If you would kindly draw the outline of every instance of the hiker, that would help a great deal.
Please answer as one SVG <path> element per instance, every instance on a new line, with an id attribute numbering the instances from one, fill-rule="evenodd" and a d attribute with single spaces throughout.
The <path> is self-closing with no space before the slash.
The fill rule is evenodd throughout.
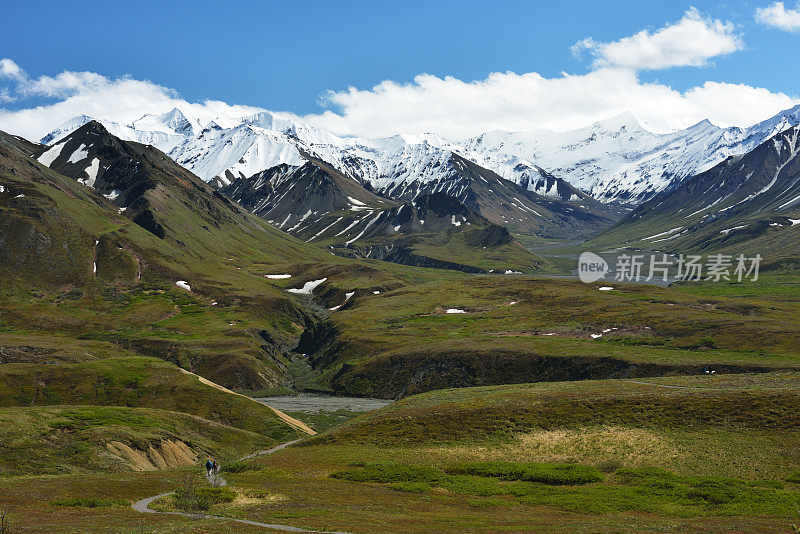
<path id="1" fill-rule="evenodd" d="M 219 471 L 219 466 L 216 461 L 217 460 L 214 460 L 212 466 L 213 473 L 216 475 L 218 475 Z"/>
<path id="2" fill-rule="evenodd" d="M 210 459 L 208 459 L 205 465 L 207 472 L 207 476 L 209 476 L 210 477 L 213 466 L 213 465 Z"/>

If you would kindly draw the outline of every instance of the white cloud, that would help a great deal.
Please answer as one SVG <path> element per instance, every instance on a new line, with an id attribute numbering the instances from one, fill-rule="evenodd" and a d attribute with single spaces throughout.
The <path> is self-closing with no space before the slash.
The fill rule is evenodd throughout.
<path id="1" fill-rule="evenodd" d="M 690 8 L 678 22 L 669 24 L 654 32 L 643 30 L 633 35 L 611 42 L 598 42 L 591 38 L 584 39 L 572 47 L 573 54 L 579 56 L 585 50 L 590 52 L 595 58 L 594 65 L 598 67 L 621 67 L 642 70 L 689 66 L 706 66 L 711 58 L 729 54 L 742 49 L 744 45 L 733 24 L 705 17 L 696 8 Z"/>
<path id="2" fill-rule="evenodd" d="M 12 82 L 9 87 L 0 87 L 0 103 L 35 97 L 53 98 L 55 102 L 24 109 L 14 110 L 0 108 L 0 129 L 29 139 L 36 140 L 71 118 L 83 114 L 99 118 L 128 124 L 146 114 L 164 113 L 177 106 L 189 117 L 196 117 L 205 122 L 221 117 L 239 117 L 258 112 L 261 108 L 232 105 L 217 101 L 207 101 L 200 103 L 191 103 L 181 98 L 175 90 L 147 81 L 137 80 L 130 77 L 108 78 L 97 73 L 65 71 L 55 76 L 30 77 L 10 59 L 1 59 L 0 64 L 0 84 L 4 79 Z"/>
<path id="3" fill-rule="evenodd" d="M 20 68 L 15 62 L 8 58 L 0 59 L 0 79 L 7 78 L 15 80 L 21 80 L 25 78 L 24 72 Z"/>
<path id="4" fill-rule="evenodd" d="M 332 110 L 304 117 L 319 127 L 344 135 L 386 136 L 398 133 L 436 132 L 456 139 L 474 135 L 492 129 L 522 131 L 540 128 L 563 130 L 576 128 L 629 111 L 657 132 L 686 127 L 707 118 L 716 124 L 748 126 L 800 102 L 797 98 L 745 85 L 710 82 L 682 92 L 660 83 L 643 83 L 631 69 L 602 68 L 583 75 L 564 74 L 549 79 L 538 74 L 493 73 L 484 80 L 465 82 L 453 77 L 440 78 L 426 74 L 415 77 L 413 83 L 403 84 L 385 81 L 368 90 L 351 89 L 329 94 L 326 100 Z"/>
<path id="5" fill-rule="evenodd" d="M 756 20 L 768 26 L 769 26 L 792 32 L 800 32 L 800 3 L 795 10 L 786 8 L 783 2 L 778 1 L 764 8 L 757 8 L 755 15 Z"/>

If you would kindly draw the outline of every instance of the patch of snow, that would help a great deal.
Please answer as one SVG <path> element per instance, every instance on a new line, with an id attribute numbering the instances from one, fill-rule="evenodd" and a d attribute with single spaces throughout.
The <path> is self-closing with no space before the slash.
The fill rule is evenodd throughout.
<path id="1" fill-rule="evenodd" d="M 336 220 L 318 232 L 313 237 L 308 240 L 308 242 L 312 241 L 321 235 L 329 229 L 340 221 L 341 221 L 343 217 L 338 217 Z"/>
<path id="2" fill-rule="evenodd" d="M 394 232 L 398 232 L 401 227 L 401 225 L 396 225 L 398 226 L 394 226 Z"/>
<path id="3" fill-rule="evenodd" d="M 84 170 L 89 178 L 78 180 L 82 184 L 93 188 L 96 180 L 99 169 L 100 161 L 98 158 L 94 158 L 89 166 Z"/>
<path id="4" fill-rule="evenodd" d="M 122 207 L 118 209 L 118 213 L 121 214 L 128 208 L 126 207 Z"/>
<path id="5" fill-rule="evenodd" d="M 376 291 L 371 292 L 373 293 L 373 295 L 377 295 L 381 293 L 381 292 L 376 290 Z"/>
<path id="6" fill-rule="evenodd" d="M 325 282 L 328 278 L 322 278 L 322 279 L 311 281 L 306 282 L 302 288 L 291 288 L 287 290 L 292 293 L 310 295 L 316 287 Z"/>
<path id="7" fill-rule="evenodd" d="M 345 302 L 347 302 L 353 296 L 355 292 L 354 291 L 352 292 L 347 292 L 345 295 Z"/>
<path id="8" fill-rule="evenodd" d="M 509 302 L 509 305 L 516 305 L 517 303 L 517 301 L 513 301 Z"/>
<path id="9" fill-rule="evenodd" d="M 722 230 L 721 229 L 720 233 L 726 235 L 732 231 L 744 228 L 747 226 L 745 225 L 739 225 L 741 226 L 736 226 L 728 229 Z"/>
<path id="10" fill-rule="evenodd" d="M 546 336 L 553 336 L 557 334 L 555 333 L 546 333 L 542 335 Z"/>
<path id="11" fill-rule="evenodd" d="M 453 226 L 459 227 L 462 223 L 461 221 L 456 221 L 456 216 L 454 215 L 452 215 L 451 221 Z"/>
<path id="12" fill-rule="evenodd" d="M 643 240 L 648 240 L 672 234 L 682 229 L 682 225 L 681 227 L 674 228 L 665 232 L 660 233 L 649 237 L 643 238 Z"/>
<path id="13" fill-rule="evenodd" d="M 5 187 L 1 185 L 0 186 L 0 193 L 4 193 L 5 191 Z"/>
<path id="14" fill-rule="evenodd" d="M 615 288 L 608 286 L 604 286 L 597 289 L 601 291 L 607 291 L 612 290 Z"/>
<path id="15" fill-rule="evenodd" d="M 97 266 L 96 262 L 93 262 L 93 273 L 97 274 Z"/>
<path id="16" fill-rule="evenodd" d="M 359 206 L 366 206 L 366 204 L 352 197 L 348 196 L 347 195 L 348 200 L 353 204 Z"/>
<path id="17" fill-rule="evenodd" d="M 289 274 L 270 274 L 266 275 L 266 278 L 271 279 L 284 279 L 289 278 L 292 276 Z"/>
<path id="18" fill-rule="evenodd" d="M 191 292 L 191 287 L 186 281 L 180 280 L 175 282 L 175 285 L 180 288 Z"/>
<path id="19" fill-rule="evenodd" d="M 590 334 L 590 336 L 592 339 L 596 339 L 602 337 L 602 334 Z"/>
<path id="20" fill-rule="evenodd" d="M 295 225 L 287 230 L 287 232 L 291 232 L 298 228 L 312 213 L 312 209 L 309 209 L 301 218 Z"/>
<path id="21" fill-rule="evenodd" d="M 19 194 L 14 197 L 15 199 L 19 198 L 23 198 L 26 196 L 23 194 Z"/>
<path id="22" fill-rule="evenodd" d="M 792 224 L 792 226 L 799 224 L 800 224 L 800 219 L 789 219 L 789 220 Z"/>
<path id="23" fill-rule="evenodd" d="M 448 314 L 463 314 L 467 312 L 464 310 L 459 309 L 455 308 L 449 308 L 451 309 L 447 309 L 446 312 Z"/>
<path id="24" fill-rule="evenodd" d="M 338 306 L 335 306 L 331 308 L 328 309 L 331 311 L 335 311 L 339 309 L 340 307 L 341 309 L 341 305 L 336 305 Z"/>
<path id="25" fill-rule="evenodd" d="M 506 270 L 504 274 L 508 275 L 517 274 L 524 274 L 520 271 Z"/>
<path id="26" fill-rule="evenodd" d="M 109 200 L 114 200 L 120 196 L 121 191 L 117 190 L 113 190 L 112 192 L 107 194 L 103 194 L 104 197 Z"/>
<path id="27" fill-rule="evenodd" d="M 48 167 L 59 157 L 66 143 L 63 142 L 53 146 L 40 155 L 37 159 L 38 162 Z"/>
<path id="28" fill-rule="evenodd" d="M 77 163 L 84 159 L 88 157 L 88 151 L 85 150 L 86 146 L 82 143 L 79 148 L 72 154 L 68 160 L 68 163 Z"/>

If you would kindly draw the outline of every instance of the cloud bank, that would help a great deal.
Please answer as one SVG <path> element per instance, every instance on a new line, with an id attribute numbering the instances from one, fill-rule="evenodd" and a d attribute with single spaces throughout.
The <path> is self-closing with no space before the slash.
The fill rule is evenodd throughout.
<path id="1" fill-rule="evenodd" d="M 246 106 L 230 105 L 223 102 L 210 100 L 199 103 L 191 103 L 181 98 L 175 90 L 144 80 L 137 80 L 129 76 L 110 78 L 96 73 L 65 71 L 54 76 L 29 77 L 11 58 L 0 59 L 0 102 L 24 101 L 34 97 L 53 99 L 52 103 L 16 110 L 0 108 L 0 129 L 33 140 L 37 140 L 67 120 L 82 114 L 127 124 L 149 113 L 163 113 L 177 106 L 187 114 L 208 122 L 219 117 L 239 117 L 257 112 L 262 109 Z"/>
<path id="2" fill-rule="evenodd" d="M 305 117 L 314 124 L 339 134 L 373 136 L 432 131 L 457 139 L 492 130 L 530 131 L 540 128 L 559 130 L 575 129 L 629 110 L 655 132 L 687 127 L 707 118 L 716 124 L 748 126 L 800 102 L 788 95 L 746 85 L 712 82 L 681 92 L 663 84 L 642 82 L 633 70 L 604 68 L 581 75 L 564 74 L 549 79 L 538 74 L 493 73 L 483 80 L 466 82 L 451 77 L 441 78 L 427 74 L 417 76 L 412 83 L 404 84 L 385 81 L 368 90 L 349 89 L 327 95 L 328 104 L 336 109 Z"/>

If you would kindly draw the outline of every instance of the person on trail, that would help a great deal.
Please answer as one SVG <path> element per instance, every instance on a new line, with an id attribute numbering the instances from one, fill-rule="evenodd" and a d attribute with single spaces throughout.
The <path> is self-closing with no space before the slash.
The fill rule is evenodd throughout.
<path id="1" fill-rule="evenodd" d="M 219 474 L 219 466 L 216 461 L 217 460 L 214 460 L 212 465 L 213 469 L 212 469 L 214 474 L 217 475 Z"/>
<path id="2" fill-rule="evenodd" d="M 213 465 L 210 459 L 206 462 L 205 466 L 207 471 L 207 476 L 211 477 L 210 476 L 212 471 Z"/>

